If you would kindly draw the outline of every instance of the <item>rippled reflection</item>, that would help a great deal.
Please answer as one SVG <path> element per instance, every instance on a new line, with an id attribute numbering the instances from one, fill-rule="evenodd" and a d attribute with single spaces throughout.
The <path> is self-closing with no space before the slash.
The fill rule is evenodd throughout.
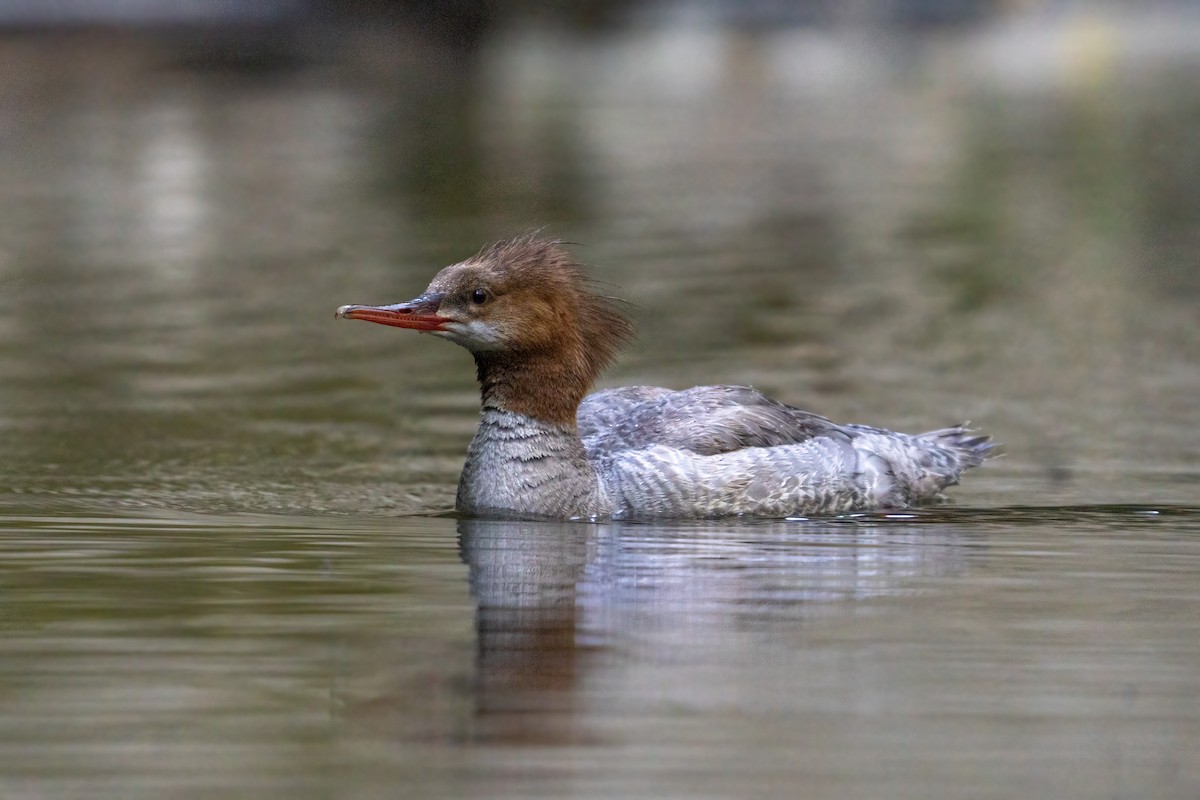
<path id="1" fill-rule="evenodd" d="M 816 617 L 860 613 L 854 602 L 921 591 L 917 580 L 961 571 L 964 561 L 963 547 L 952 528 L 790 522 L 708 526 L 595 525 L 591 524 L 462 520 L 458 526 L 463 560 L 469 565 L 471 593 L 478 604 L 477 627 L 479 652 L 475 735 L 485 740 L 567 742 L 586 735 L 578 729 L 580 717 L 600 711 L 589 703 L 585 686 L 605 678 L 615 659 L 612 650 L 650 660 L 680 663 L 679 691 L 687 691 L 687 665 L 695 663 L 711 668 L 733 668 L 746 658 L 758 659 L 781 648 L 769 635 Z M 693 686 L 699 697 L 713 688 Z"/>

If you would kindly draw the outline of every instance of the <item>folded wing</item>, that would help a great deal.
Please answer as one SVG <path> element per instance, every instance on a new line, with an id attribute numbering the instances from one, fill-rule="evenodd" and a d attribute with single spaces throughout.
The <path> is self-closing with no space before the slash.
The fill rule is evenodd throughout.
<path id="1" fill-rule="evenodd" d="M 798 444 L 822 436 L 845 440 L 852 438 L 854 433 L 821 416 L 780 403 L 749 387 L 739 386 L 704 386 L 678 391 L 656 387 L 634 386 L 597 392 L 585 398 L 579 408 L 577 419 L 580 433 L 590 457 L 599 458 L 621 452 L 659 445 L 706 455 L 729 453 L 745 448 Z"/>

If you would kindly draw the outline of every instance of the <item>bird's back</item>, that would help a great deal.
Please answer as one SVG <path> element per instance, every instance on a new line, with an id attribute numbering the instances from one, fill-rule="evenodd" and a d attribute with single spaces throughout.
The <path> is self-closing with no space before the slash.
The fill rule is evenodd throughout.
<path id="1" fill-rule="evenodd" d="M 588 455 L 602 477 L 615 517 L 710 517 L 734 515 L 779 516 L 848 512 L 859 509 L 902 507 L 932 501 L 966 469 L 980 464 L 994 450 L 989 437 L 975 435 L 962 425 L 914 436 L 866 426 L 839 425 L 819 416 L 777 402 L 748 387 L 708 386 L 676 392 L 655 387 L 630 387 L 595 393 L 581 404 L 578 423 Z"/>

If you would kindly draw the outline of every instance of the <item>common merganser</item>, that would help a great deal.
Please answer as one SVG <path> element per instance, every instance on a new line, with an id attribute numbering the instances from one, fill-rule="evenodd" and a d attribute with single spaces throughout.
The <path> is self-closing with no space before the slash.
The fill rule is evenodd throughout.
<path id="1" fill-rule="evenodd" d="M 704 518 L 740 515 L 779 517 L 906 507 L 934 500 L 968 468 L 979 465 L 995 451 L 990 438 L 959 425 L 912 436 L 866 425 L 842 424 L 781 403 L 745 386 L 702 386 L 680 391 L 644 386 L 609 389 L 585 396 L 596 378 L 634 333 L 631 323 L 611 298 L 598 294 L 562 243 L 532 234 L 491 244 L 469 259 L 442 269 L 418 298 L 389 306 L 343 305 L 335 316 L 427 332 L 461 345 L 474 355 L 482 398 L 481 422 L 469 448 L 458 488 L 456 509 L 467 515 L 569 519 Z"/>

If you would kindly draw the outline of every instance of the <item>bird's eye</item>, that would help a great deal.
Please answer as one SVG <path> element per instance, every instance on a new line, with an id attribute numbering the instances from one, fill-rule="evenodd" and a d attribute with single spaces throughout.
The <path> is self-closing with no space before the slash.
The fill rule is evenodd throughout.
<path id="1" fill-rule="evenodd" d="M 482 304 L 486 302 L 488 298 L 488 294 L 486 290 L 481 288 L 476 288 L 471 295 L 471 300 L 476 304 Z"/>

